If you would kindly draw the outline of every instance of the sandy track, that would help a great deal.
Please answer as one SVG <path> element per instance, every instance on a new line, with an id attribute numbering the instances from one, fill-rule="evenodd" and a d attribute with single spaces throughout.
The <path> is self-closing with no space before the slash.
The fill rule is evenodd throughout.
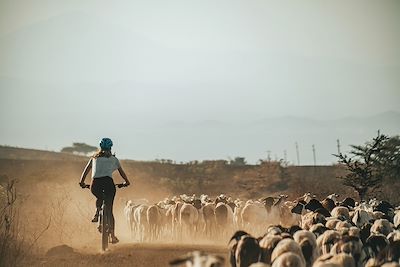
<path id="1" fill-rule="evenodd" d="M 188 244 L 118 244 L 118 245 L 111 246 L 111 250 L 104 253 L 76 248 L 74 253 L 62 253 L 52 256 L 45 256 L 33 259 L 24 263 L 23 266 L 55 266 L 59 267 L 64 266 L 114 266 L 135 266 L 160 267 L 169 266 L 168 262 L 180 256 L 192 251 L 197 250 L 219 255 L 223 256 L 228 263 L 228 253 L 227 246 L 200 245 Z"/>

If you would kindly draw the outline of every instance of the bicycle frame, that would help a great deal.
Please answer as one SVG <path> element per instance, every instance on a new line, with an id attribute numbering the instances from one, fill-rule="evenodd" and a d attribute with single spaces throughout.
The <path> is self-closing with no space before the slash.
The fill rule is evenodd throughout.
<path id="1" fill-rule="evenodd" d="M 111 207 L 108 207 L 105 200 L 105 196 L 103 194 L 103 202 L 101 208 L 99 212 L 99 223 L 97 228 L 101 234 L 102 238 L 102 251 L 106 251 L 108 249 L 108 245 L 111 239 L 111 235 L 112 231 L 111 226 Z M 116 184 L 114 185 L 118 188 L 126 187 L 128 185 L 122 184 Z M 85 188 L 90 188 L 90 186 L 86 184 Z"/>

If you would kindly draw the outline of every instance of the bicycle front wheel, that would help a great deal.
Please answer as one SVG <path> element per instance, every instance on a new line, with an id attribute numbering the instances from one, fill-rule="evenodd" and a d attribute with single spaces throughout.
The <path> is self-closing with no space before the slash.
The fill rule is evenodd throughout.
<path id="1" fill-rule="evenodd" d="M 103 206 L 101 217 L 101 220 L 100 220 L 102 227 L 101 226 L 102 244 L 102 249 L 103 251 L 107 250 L 108 246 L 108 241 L 109 234 L 108 225 L 107 212 L 103 212 L 105 211 L 105 206 Z"/>

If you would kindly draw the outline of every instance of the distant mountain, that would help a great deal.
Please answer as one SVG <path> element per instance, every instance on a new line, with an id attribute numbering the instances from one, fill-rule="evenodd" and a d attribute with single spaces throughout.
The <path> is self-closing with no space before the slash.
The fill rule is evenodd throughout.
<path id="1" fill-rule="evenodd" d="M 309 131 L 321 129 L 351 129 L 358 130 L 362 129 L 367 130 L 387 130 L 392 133 L 394 133 L 398 130 L 400 130 L 400 112 L 392 111 L 385 112 L 370 116 L 364 117 L 348 117 L 331 120 L 320 120 L 302 117 L 290 116 L 276 117 L 272 117 L 254 121 L 250 119 L 244 122 L 239 122 L 231 121 L 230 123 L 220 120 L 205 120 L 192 122 L 178 121 L 172 121 L 165 124 L 165 126 L 172 127 L 212 127 L 235 127 L 242 128 L 243 126 L 248 127 L 253 127 L 256 129 L 288 129 L 305 131 Z"/>

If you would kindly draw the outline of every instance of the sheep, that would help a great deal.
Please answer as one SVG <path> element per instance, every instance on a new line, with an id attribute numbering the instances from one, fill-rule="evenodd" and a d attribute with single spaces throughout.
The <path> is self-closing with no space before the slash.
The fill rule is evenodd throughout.
<path id="1" fill-rule="evenodd" d="M 185 232 L 188 234 L 191 228 L 195 228 L 195 232 L 196 232 L 196 228 L 199 217 L 199 214 L 197 209 L 191 204 L 184 203 L 181 208 L 179 212 L 179 221 L 182 231 L 182 233 Z"/>
<path id="2" fill-rule="evenodd" d="M 346 220 L 350 220 L 349 208 L 342 206 L 336 206 L 331 212 L 332 217 L 338 217 L 336 218 L 342 217 L 342 216 L 346 218 Z"/>
<path id="3" fill-rule="evenodd" d="M 216 224 L 215 207 L 216 206 L 212 203 L 208 203 L 203 206 L 202 211 L 203 216 L 204 220 L 204 230 L 205 234 L 207 237 L 211 237 L 212 236 L 212 232 L 215 228 Z"/>
<path id="4" fill-rule="evenodd" d="M 400 210 L 398 210 L 398 212 L 397 210 L 393 219 L 393 223 L 395 228 L 400 230 Z"/>
<path id="5" fill-rule="evenodd" d="M 344 199 L 340 204 L 340 206 L 343 206 L 348 208 L 351 209 L 355 207 L 355 200 L 352 198 L 348 197 Z"/>
<path id="6" fill-rule="evenodd" d="M 311 199 L 316 197 L 317 196 L 313 195 L 309 192 L 305 193 L 302 197 L 298 198 L 298 200 L 301 200 L 305 202 L 306 203 L 308 203 Z"/>
<path id="7" fill-rule="evenodd" d="M 133 234 L 135 231 L 136 226 L 134 218 L 134 210 L 139 206 L 135 206 L 133 202 L 130 200 L 129 199 L 126 203 L 126 204 L 123 211 L 126 219 L 127 224 L 129 228 L 131 236 L 131 238 L 133 238 Z"/>
<path id="8" fill-rule="evenodd" d="M 392 242 L 400 240 L 400 230 L 395 230 L 397 231 L 394 231 L 390 233 L 387 235 L 387 239 L 388 239 L 390 243 L 394 243 Z"/>
<path id="9" fill-rule="evenodd" d="M 302 228 L 308 230 L 312 227 L 312 225 L 320 223 L 324 224 L 326 223 L 326 219 L 325 216 L 319 213 L 315 212 L 309 212 L 302 217 Z"/>
<path id="10" fill-rule="evenodd" d="M 315 211 L 320 208 L 324 208 L 320 201 L 314 198 L 312 198 L 305 206 L 304 208 L 311 211 Z"/>
<path id="11" fill-rule="evenodd" d="M 361 264 L 361 259 L 363 255 L 363 245 L 361 241 L 358 237 L 345 235 L 332 247 L 331 252 L 331 253 L 336 254 L 342 253 L 351 254 L 357 264 Z"/>
<path id="12" fill-rule="evenodd" d="M 392 262 L 392 261 L 400 263 L 400 241 L 394 241 L 394 242 L 385 247 L 385 249 L 381 250 L 376 258 L 377 261 L 380 262 Z"/>
<path id="13" fill-rule="evenodd" d="M 400 264 L 396 262 L 389 262 L 383 263 L 380 261 L 374 258 L 370 259 L 369 259 L 365 265 L 365 267 L 400 267 Z"/>
<path id="14" fill-rule="evenodd" d="M 333 230 L 336 229 L 336 225 L 340 222 L 342 221 L 336 218 L 328 218 L 325 224 L 325 226 L 329 229 Z"/>
<path id="15" fill-rule="evenodd" d="M 304 259 L 299 256 L 298 254 L 291 252 L 285 252 L 277 257 L 272 264 L 272 267 L 303 267 L 307 266 L 304 264 Z"/>
<path id="16" fill-rule="evenodd" d="M 294 240 L 298 243 L 301 248 L 302 252 L 303 255 L 306 260 L 306 266 L 312 266 L 313 263 L 319 255 L 318 252 L 317 247 L 317 243 L 315 235 L 313 233 L 306 230 L 301 230 L 296 232 L 293 236 Z"/>
<path id="17" fill-rule="evenodd" d="M 374 234 L 367 238 L 367 239 L 365 243 L 364 242 L 364 247 L 363 249 L 368 258 L 372 258 L 376 257 L 379 253 L 381 251 L 386 248 L 389 243 L 389 242 L 385 236 L 381 234 Z"/>
<path id="18" fill-rule="evenodd" d="M 375 221 L 371 228 L 371 234 L 382 234 L 386 236 L 391 232 L 393 231 L 393 228 L 391 224 L 388 220 L 384 219 L 379 219 Z"/>
<path id="19" fill-rule="evenodd" d="M 365 224 L 369 222 L 369 221 L 373 219 L 371 215 L 366 211 L 361 209 L 356 209 L 352 218 L 352 222 L 358 227 L 360 228 Z"/>
<path id="20" fill-rule="evenodd" d="M 177 266 L 196 267 L 222 267 L 224 263 L 224 258 L 218 255 L 208 255 L 202 252 L 198 251 L 193 251 L 181 257 L 176 259 L 169 262 L 170 266 L 174 266 L 173 267 Z"/>
<path id="21" fill-rule="evenodd" d="M 243 235 L 238 242 L 237 245 L 235 253 L 236 265 L 236 267 L 247 267 L 253 263 L 255 263 L 259 261 L 260 253 L 261 255 L 261 250 L 258 241 L 254 237 L 247 235 Z"/>
<path id="22" fill-rule="evenodd" d="M 300 215 L 303 213 L 305 204 L 301 202 L 297 202 L 296 205 L 293 206 L 291 210 L 291 214 L 292 213 Z"/>
<path id="23" fill-rule="evenodd" d="M 337 201 L 337 197 L 338 199 L 339 195 L 335 193 L 329 195 L 325 198 L 327 199 L 331 199 L 335 204 Z"/>
<path id="24" fill-rule="evenodd" d="M 230 206 L 222 202 L 220 202 L 216 205 L 215 210 L 215 215 L 217 226 L 219 229 L 219 233 L 223 234 L 224 232 L 229 231 L 233 223 L 233 212 Z"/>
<path id="25" fill-rule="evenodd" d="M 134 219 L 137 231 L 139 235 L 139 240 L 144 242 L 145 232 L 147 229 L 148 224 L 147 223 L 147 212 L 148 206 L 146 205 L 139 205 L 134 211 Z"/>
<path id="26" fill-rule="evenodd" d="M 271 266 L 265 263 L 261 262 L 256 262 L 258 263 L 254 263 L 249 266 L 250 267 L 271 267 Z"/>
<path id="27" fill-rule="evenodd" d="M 294 240 L 287 238 L 285 238 L 280 241 L 276 246 L 272 253 L 271 258 L 271 262 L 274 262 L 278 257 L 286 252 L 291 252 L 296 254 L 301 258 L 302 266 L 305 266 L 306 263 L 300 245 L 295 242 Z"/>
<path id="28" fill-rule="evenodd" d="M 151 205 L 147 210 L 146 214 L 148 229 L 149 238 L 150 240 L 154 240 L 159 237 L 158 236 L 160 230 L 162 219 L 162 215 L 160 209 L 157 205 Z"/>
<path id="29" fill-rule="evenodd" d="M 340 240 L 340 235 L 337 231 L 331 230 L 326 230 L 317 240 L 317 246 L 319 250 L 320 254 L 325 254 L 330 253 L 330 251 L 334 244 L 339 240 Z"/>
<path id="30" fill-rule="evenodd" d="M 352 236 L 356 236 L 356 237 L 360 238 L 360 229 L 354 226 L 350 227 L 348 231 L 348 235 Z"/>
<path id="31" fill-rule="evenodd" d="M 238 199 L 234 201 L 236 206 L 234 210 L 234 224 L 236 228 L 240 228 L 243 227 L 243 223 L 241 219 L 241 213 L 244 206 L 244 203 L 245 202 Z"/>
<path id="32" fill-rule="evenodd" d="M 382 267 L 400 267 L 400 264 L 396 262 L 388 262 L 390 263 L 386 263 L 382 265 L 380 266 Z"/>
<path id="33" fill-rule="evenodd" d="M 379 202 L 377 206 L 375 206 L 374 211 L 380 211 L 384 213 L 389 216 L 393 217 L 394 208 L 393 205 L 388 202 L 384 200 L 383 200 Z"/>
<path id="34" fill-rule="evenodd" d="M 279 235 L 270 235 L 266 234 L 259 242 L 259 245 L 261 249 L 260 261 L 271 264 L 271 256 L 273 251 L 276 246 L 282 239 L 283 238 Z"/>
<path id="35" fill-rule="evenodd" d="M 322 224 L 320 223 L 312 225 L 310 229 L 308 230 L 311 232 L 317 237 L 318 237 L 324 233 L 325 231 L 329 229 L 330 228 L 328 228 Z"/>
<path id="36" fill-rule="evenodd" d="M 239 230 L 240 231 L 236 231 L 228 243 L 229 247 L 229 255 L 230 263 L 232 267 L 236 267 L 236 251 L 238 244 L 239 240 L 243 237 L 241 236 L 247 236 L 249 235 L 247 232 Z"/>
<path id="37" fill-rule="evenodd" d="M 285 202 L 283 206 L 282 204 L 281 210 L 281 214 L 280 222 L 281 220 L 281 225 L 285 227 L 290 227 L 296 225 L 301 225 L 301 214 L 304 208 L 304 205 L 298 202 L 295 206 L 293 203 Z"/>
<path id="38" fill-rule="evenodd" d="M 359 236 L 361 240 L 363 243 L 364 244 L 365 244 L 370 235 L 370 230 L 372 226 L 372 224 L 370 223 L 368 223 L 366 224 L 361 227 Z"/>
<path id="39" fill-rule="evenodd" d="M 349 229 L 348 228 L 352 227 L 352 224 L 346 221 L 341 221 L 337 223 L 335 227 L 336 230 L 339 230 L 345 228 Z"/>
<path id="40" fill-rule="evenodd" d="M 341 253 L 337 254 L 329 254 L 321 255 L 316 261 L 313 266 L 314 267 L 356 267 L 356 264 L 352 256 L 344 253 Z"/>
<path id="41" fill-rule="evenodd" d="M 329 211 L 330 212 L 336 207 L 335 202 L 335 201 L 330 198 L 325 198 L 321 203 L 323 207 Z"/>

